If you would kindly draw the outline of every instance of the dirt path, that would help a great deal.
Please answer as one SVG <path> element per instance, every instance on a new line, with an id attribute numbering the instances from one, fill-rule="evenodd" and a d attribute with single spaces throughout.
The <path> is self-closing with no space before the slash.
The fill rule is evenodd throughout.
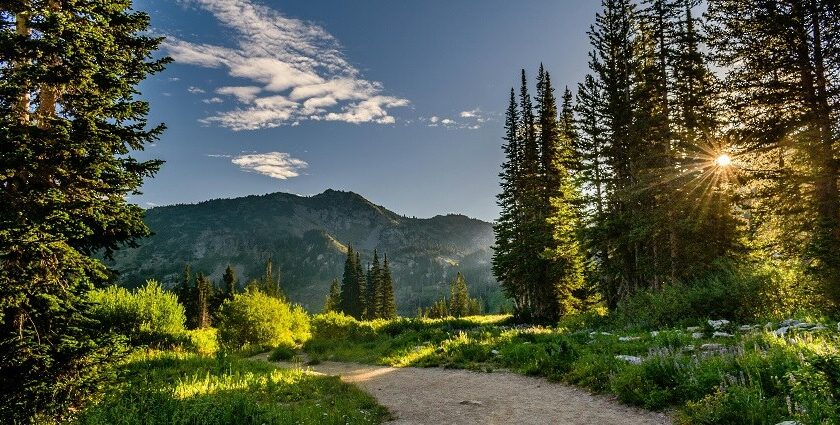
<path id="1" fill-rule="evenodd" d="M 314 366 L 303 366 L 317 373 L 340 376 L 342 380 L 353 383 L 375 396 L 379 403 L 388 408 L 396 418 L 390 424 L 410 425 L 423 424 L 441 425 L 458 424 L 671 424 L 666 414 L 645 411 L 626 406 L 605 396 L 592 395 L 581 389 L 540 379 L 504 372 L 483 373 L 460 370 L 433 368 L 396 368 L 348 363 L 324 362 Z M 267 361 L 267 353 L 256 357 Z M 293 367 L 288 363 L 278 363 L 282 366 Z"/>

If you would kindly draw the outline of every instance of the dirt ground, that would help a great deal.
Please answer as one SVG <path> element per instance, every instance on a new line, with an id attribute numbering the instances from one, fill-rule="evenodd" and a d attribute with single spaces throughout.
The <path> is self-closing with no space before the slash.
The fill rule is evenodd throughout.
<path id="1" fill-rule="evenodd" d="M 646 411 L 623 405 L 609 397 L 591 394 L 581 389 L 536 378 L 505 372 L 486 373 L 436 368 L 396 368 L 348 363 L 324 362 L 314 366 L 302 366 L 316 373 L 339 376 L 342 380 L 355 384 L 376 397 L 379 403 L 388 408 L 395 418 L 390 424 L 408 425 L 425 424 L 438 425 L 455 424 L 671 424 L 667 414 Z M 266 361 L 267 353 L 257 357 Z M 282 366 L 293 367 L 288 363 L 278 363 Z"/>

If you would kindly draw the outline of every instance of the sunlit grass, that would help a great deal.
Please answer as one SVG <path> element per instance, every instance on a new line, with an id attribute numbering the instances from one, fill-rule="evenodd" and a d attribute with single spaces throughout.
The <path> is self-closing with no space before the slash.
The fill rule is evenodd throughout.
<path id="1" fill-rule="evenodd" d="M 361 424 L 377 424 L 387 418 L 387 412 L 370 396 L 337 378 L 310 374 L 298 369 L 294 370 L 280 369 L 268 363 L 232 358 L 223 361 L 187 353 L 163 352 L 142 352 L 134 355 L 123 365 L 120 379 L 100 402 L 84 411 L 78 420 L 80 424 Z"/>

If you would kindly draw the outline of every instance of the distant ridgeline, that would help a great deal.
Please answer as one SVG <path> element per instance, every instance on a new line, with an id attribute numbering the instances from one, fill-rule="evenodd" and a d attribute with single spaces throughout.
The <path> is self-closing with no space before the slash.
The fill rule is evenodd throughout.
<path id="1" fill-rule="evenodd" d="M 186 264 L 207 275 L 219 286 L 228 263 L 234 267 L 241 287 L 250 280 L 262 276 L 267 259 L 272 257 L 284 293 L 292 300 L 315 312 L 321 311 L 332 280 L 342 276 L 348 243 L 369 260 L 375 249 L 387 253 L 393 277 L 398 313 L 405 315 L 413 314 L 421 307 L 427 307 L 448 293 L 450 283 L 459 270 L 470 283 L 471 296 L 483 299 L 485 311 L 495 311 L 504 301 L 491 269 L 493 231 L 490 223 L 460 215 L 437 216 L 429 219 L 407 218 L 374 204 L 356 193 L 328 190 L 318 195 L 306 197 L 283 193 L 206 201 L 198 204 L 158 207 L 148 210 L 145 221 L 155 235 L 139 241 L 139 247 L 119 250 L 108 264 L 120 273 L 117 279 L 123 285 L 133 287 L 153 277 L 169 288 L 179 283 Z"/>

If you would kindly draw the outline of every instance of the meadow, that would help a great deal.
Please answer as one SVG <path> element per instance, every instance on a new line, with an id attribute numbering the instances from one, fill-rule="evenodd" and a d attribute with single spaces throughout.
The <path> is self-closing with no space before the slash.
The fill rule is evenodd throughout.
<path id="1" fill-rule="evenodd" d="M 402 319 L 363 322 L 338 314 L 313 316 L 313 337 L 303 347 L 311 362 L 329 360 L 362 362 L 396 366 L 464 368 L 479 371 L 509 370 L 585 387 L 595 392 L 613 394 L 622 402 L 650 409 L 672 411 L 676 423 L 707 424 L 733 423 L 770 424 L 791 420 L 804 424 L 840 424 L 840 323 L 828 324 L 826 318 L 804 317 L 800 320 L 774 321 L 743 324 L 714 320 L 700 321 L 690 326 L 676 326 L 652 330 L 628 326 L 608 317 L 588 315 L 570 317 L 551 327 L 515 325 L 508 316 L 481 316 L 456 319 Z"/>
<path id="2" fill-rule="evenodd" d="M 75 422 L 81 425 L 150 424 L 377 424 L 388 418 L 388 412 L 369 395 L 351 385 L 342 383 L 339 378 L 310 374 L 300 369 L 282 369 L 265 362 L 244 359 L 241 354 L 210 356 L 181 351 L 140 350 L 127 357 L 118 368 L 118 379 L 110 385 L 102 399 L 82 412 Z"/>

